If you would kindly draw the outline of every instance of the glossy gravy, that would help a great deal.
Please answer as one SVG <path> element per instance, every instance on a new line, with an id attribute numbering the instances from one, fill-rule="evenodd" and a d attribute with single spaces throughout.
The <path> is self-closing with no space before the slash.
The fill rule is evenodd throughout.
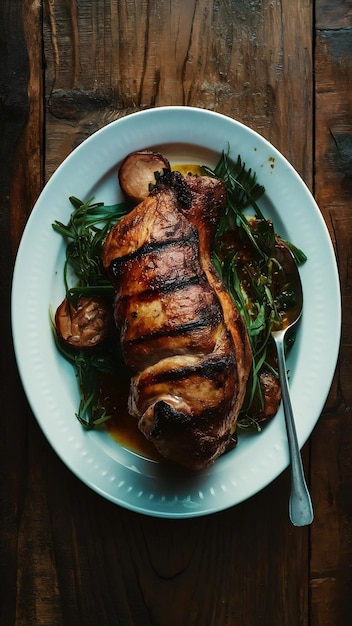
<path id="1" fill-rule="evenodd" d="M 128 370 L 122 368 L 117 377 L 105 375 L 101 376 L 101 386 L 100 390 L 101 402 L 110 418 L 105 422 L 106 428 L 112 438 L 122 446 L 149 459 L 155 460 L 159 460 L 160 456 L 152 443 L 148 441 L 138 428 L 137 421 L 128 413 L 128 400 L 130 384 L 130 378 Z"/>

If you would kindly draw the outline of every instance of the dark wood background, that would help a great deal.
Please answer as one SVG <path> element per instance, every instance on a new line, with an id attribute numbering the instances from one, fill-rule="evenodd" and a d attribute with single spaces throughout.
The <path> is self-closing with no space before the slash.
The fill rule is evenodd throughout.
<path id="1" fill-rule="evenodd" d="M 199 625 L 274 626 L 347 626 L 352 616 L 352 457 L 351 379 L 352 103 L 352 3 L 344 0 L 87 0 L 1 0 L 0 9 L 0 325 L 2 336 L 0 351 L 1 418 L 0 457 L 0 623 L 5 626 L 118 625 L 159 626 Z M 87 488 L 66 469 L 45 440 L 24 397 L 13 354 L 10 324 L 10 297 L 13 262 L 26 220 L 45 182 L 74 147 L 104 124 L 139 109 L 170 104 L 197 106 L 224 113 L 247 124 L 272 142 L 292 163 L 316 197 L 334 243 L 340 272 L 343 312 L 340 359 L 324 411 L 302 453 L 315 507 L 315 520 L 310 528 L 293 528 L 287 517 L 288 471 L 255 497 L 229 510 L 204 518 L 176 521 L 149 518 L 116 507 Z"/>

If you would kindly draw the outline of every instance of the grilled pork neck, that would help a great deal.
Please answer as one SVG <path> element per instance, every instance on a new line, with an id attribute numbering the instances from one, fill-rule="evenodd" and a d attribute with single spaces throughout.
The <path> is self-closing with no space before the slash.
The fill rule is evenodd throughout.
<path id="1" fill-rule="evenodd" d="M 177 172 L 165 172 L 150 195 L 138 205 L 110 231 L 103 249 L 103 263 L 116 289 L 114 312 L 116 324 L 119 330 L 125 360 L 135 373 L 130 388 L 129 411 L 138 421 L 139 428 L 163 456 L 187 468 L 197 470 L 210 465 L 228 446 L 244 396 L 251 363 L 251 351 L 244 322 L 214 269 L 210 257 L 212 241 L 218 220 L 226 201 L 226 192 L 222 182 L 211 177 L 183 176 Z"/>

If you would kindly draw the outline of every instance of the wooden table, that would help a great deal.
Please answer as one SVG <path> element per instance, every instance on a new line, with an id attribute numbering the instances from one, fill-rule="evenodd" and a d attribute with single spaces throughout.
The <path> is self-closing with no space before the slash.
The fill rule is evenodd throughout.
<path id="1" fill-rule="evenodd" d="M 165 626 L 194 625 L 347 626 L 352 616 L 352 450 L 351 385 L 352 93 L 352 4 L 345 0 L 250 0 L 218 2 L 214 0 L 22 0 L 2 0 L 0 10 L 0 109 L 1 329 L 4 334 L 1 345 L 0 560 L 0 621 L 3 626 L 116 625 Z M 217 111 L 243 122 L 271 141 L 290 161 L 315 195 L 335 247 L 340 273 L 343 310 L 342 343 L 336 374 L 323 413 L 302 453 L 316 512 L 312 527 L 294 528 L 287 519 L 288 471 L 252 499 L 213 516 L 175 521 L 148 517 L 125 510 L 103 499 L 72 475 L 48 444 L 26 402 L 14 359 L 10 327 L 10 296 L 13 262 L 23 229 L 41 188 L 72 149 L 104 124 L 138 110 L 161 105 L 190 105 Z"/>

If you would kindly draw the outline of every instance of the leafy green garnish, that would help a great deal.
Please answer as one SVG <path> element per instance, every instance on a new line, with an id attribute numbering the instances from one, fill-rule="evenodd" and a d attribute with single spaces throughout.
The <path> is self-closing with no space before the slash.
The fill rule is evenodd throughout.
<path id="1" fill-rule="evenodd" d="M 106 207 L 102 202 L 94 203 L 94 197 L 85 203 L 71 195 L 70 201 L 74 208 L 67 225 L 56 220 L 52 226 L 54 230 L 64 237 L 66 243 L 66 259 L 64 267 L 64 280 L 66 295 L 71 301 L 81 295 L 86 295 L 90 294 L 112 296 L 113 290 L 111 283 L 103 273 L 101 269 L 101 251 L 103 242 L 108 232 L 128 211 L 127 205 L 123 203 Z M 69 276 L 72 272 L 75 278 L 75 284 L 73 288 L 69 283 Z"/>
<path id="2" fill-rule="evenodd" d="M 204 168 L 204 173 L 223 179 L 227 193 L 227 208 L 221 220 L 216 236 L 212 257 L 214 265 L 225 284 L 232 298 L 245 321 L 252 350 L 252 367 L 245 400 L 237 424 L 245 428 L 254 426 L 260 431 L 260 426 L 255 417 L 264 407 L 264 399 L 259 377 L 263 371 L 269 371 L 278 377 L 275 361 L 272 356 L 272 348 L 271 331 L 283 325 L 282 312 L 285 306 L 282 293 L 273 296 L 274 276 L 280 270 L 275 255 L 275 246 L 282 241 L 292 252 L 298 265 L 306 261 L 306 255 L 292 243 L 282 240 L 275 231 L 272 222 L 266 219 L 257 203 L 266 190 L 257 183 L 256 175 L 251 169 L 247 169 L 240 156 L 234 162 L 227 153 L 223 152 L 215 169 Z M 250 208 L 254 215 L 250 217 L 243 212 Z"/>
<path id="3" fill-rule="evenodd" d="M 129 210 L 128 206 L 124 203 L 107 207 L 102 203 L 95 203 L 93 198 L 84 203 L 75 197 L 69 197 L 74 208 L 67 225 L 57 221 L 51 226 L 66 240 L 66 257 L 63 274 L 66 297 L 75 307 L 79 297 L 83 296 L 98 295 L 112 301 L 114 291 L 111 283 L 104 274 L 101 265 L 101 252 L 103 243 L 107 233 Z M 102 374 L 117 374 L 119 368 L 123 366 L 122 358 L 117 349 L 118 343 L 112 342 L 109 346 L 89 352 L 82 350 L 70 350 L 60 340 L 57 333 L 54 319 L 51 311 L 51 325 L 56 346 L 61 353 L 73 366 L 77 377 L 80 396 L 79 408 L 76 415 L 78 420 L 85 428 L 90 429 L 101 424 L 110 417 L 100 402 L 100 378 Z M 74 286 L 70 285 L 70 277 L 74 282 Z"/>

